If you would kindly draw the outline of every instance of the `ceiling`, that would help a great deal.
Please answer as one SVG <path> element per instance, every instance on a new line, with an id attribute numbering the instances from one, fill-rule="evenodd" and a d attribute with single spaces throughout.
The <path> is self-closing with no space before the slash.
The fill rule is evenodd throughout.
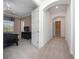
<path id="1" fill-rule="evenodd" d="M 42 2 L 47 1 L 45 0 L 39 0 Z"/>
<path id="2" fill-rule="evenodd" d="M 3 8 L 4 12 L 4 15 L 13 16 L 20 16 L 21 17 L 22 16 L 23 17 L 31 15 L 31 12 L 40 5 L 42 4 L 40 3 L 42 3 L 47 0 L 4 0 L 3 6 L 4 10 Z M 68 0 L 59 0 L 60 2 L 63 1 L 70 1 Z M 62 7 L 60 8 L 58 9 L 60 9 L 64 8 Z M 54 10 L 54 6 L 52 9 Z M 55 11 L 56 13 L 56 10 Z"/>
<path id="3" fill-rule="evenodd" d="M 66 12 L 68 5 L 64 4 L 60 4 L 62 5 L 56 5 L 48 9 L 48 10 L 54 14 L 64 12 Z"/>
<path id="4" fill-rule="evenodd" d="M 61 16 L 65 16 L 68 6 L 67 4 L 62 4 L 60 5 L 56 5 L 52 7 L 47 10 L 50 14 L 52 17 L 53 18 L 54 17 Z"/>
<path id="5" fill-rule="evenodd" d="M 10 15 L 11 17 L 11 15 L 22 16 L 26 16 L 30 15 L 32 11 L 36 8 L 37 8 L 37 5 L 31 0 L 4 0 L 3 6 L 4 10 L 4 14 L 6 15 Z"/>

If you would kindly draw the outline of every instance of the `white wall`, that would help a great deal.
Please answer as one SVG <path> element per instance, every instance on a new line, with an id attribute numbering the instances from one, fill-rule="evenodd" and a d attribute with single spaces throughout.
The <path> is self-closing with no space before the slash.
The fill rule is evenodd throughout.
<path id="1" fill-rule="evenodd" d="M 70 39 L 71 35 L 70 37 L 71 33 L 70 31 L 71 29 L 70 16 L 70 6 L 68 6 L 66 15 L 65 20 L 66 18 L 65 23 L 65 37 L 68 42 L 69 45 L 70 42 L 71 37 Z"/>
<path id="2" fill-rule="evenodd" d="M 61 37 L 65 37 L 65 24 L 64 20 L 65 22 L 65 17 L 61 18 Z"/>
<path id="3" fill-rule="evenodd" d="M 53 32 L 52 28 L 53 24 L 52 26 L 52 20 L 50 19 L 50 15 L 48 11 L 44 11 L 44 15 L 43 22 L 43 45 L 44 45 L 51 39 L 53 35 L 52 34 L 52 30 Z"/>
<path id="4" fill-rule="evenodd" d="M 71 52 L 73 55 L 75 59 L 75 3 L 74 2 L 76 1 L 72 0 L 71 1 Z"/>
<path id="5" fill-rule="evenodd" d="M 39 48 L 39 8 L 35 9 L 32 13 L 32 43 L 34 46 Z"/>
<path id="6" fill-rule="evenodd" d="M 75 55 L 75 45 L 74 47 L 75 43 L 75 38 L 74 27 L 75 29 L 74 25 L 75 27 L 74 20 L 75 22 L 74 15 L 74 7 L 73 0 L 72 0 L 67 10 L 66 18 L 65 23 L 66 28 L 65 29 L 65 37 L 68 43 L 71 54 L 73 54 L 74 57 Z"/>

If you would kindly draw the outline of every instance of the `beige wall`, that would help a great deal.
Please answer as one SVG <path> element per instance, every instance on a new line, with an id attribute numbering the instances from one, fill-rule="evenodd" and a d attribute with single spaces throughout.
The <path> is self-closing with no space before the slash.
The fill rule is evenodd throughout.
<path id="1" fill-rule="evenodd" d="M 14 17 L 14 32 L 18 34 L 19 34 L 19 38 L 21 38 L 21 20 L 24 21 L 24 26 L 29 26 L 31 31 L 31 16 L 28 16 L 24 18 L 20 18 Z"/>
<path id="2" fill-rule="evenodd" d="M 31 31 L 31 16 L 28 16 L 20 20 L 24 21 L 24 26 L 29 26 Z"/>
<path id="3" fill-rule="evenodd" d="M 19 39 L 21 36 L 21 22 L 20 18 L 14 18 L 14 32 L 18 34 L 19 34 Z"/>
<path id="4" fill-rule="evenodd" d="M 31 28 L 31 16 L 27 16 L 25 20 L 24 18 L 24 25 L 26 26 L 30 26 Z"/>

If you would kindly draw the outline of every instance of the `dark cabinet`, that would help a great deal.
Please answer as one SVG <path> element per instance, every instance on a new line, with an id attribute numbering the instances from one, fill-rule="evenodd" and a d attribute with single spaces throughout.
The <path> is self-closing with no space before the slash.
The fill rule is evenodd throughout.
<path id="1" fill-rule="evenodd" d="M 3 47 L 6 47 L 12 45 L 13 43 L 17 43 L 15 44 L 18 45 L 18 39 L 19 41 L 18 36 L 18 34 L 10 33 L 3 33 Z"/>
<path id="2" fill-rule="evenodd" d="M 21 32 L 21 38 L 26 39 L 31 39 L 31 32 Z"/>

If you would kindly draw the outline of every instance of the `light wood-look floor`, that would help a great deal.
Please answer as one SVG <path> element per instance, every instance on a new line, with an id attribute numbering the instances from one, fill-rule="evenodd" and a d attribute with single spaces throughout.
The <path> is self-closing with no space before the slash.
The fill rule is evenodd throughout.
<path id="1" fill-rule="evenodd" d="M 68 46 L 66 40 L 62 38 L 56 38 L 58 37 L 51 39 L 45 46 L 40 49 L 36 48 L 32 46 L 30 41 L 28 40 L 23 40 L 19 41 L 19 46 L 18 47 L 14 45 L 6 48 L 4 50 L 4 56 L 3 54 L 4 58 L 5 59 L 73 59 L 71 54 L 70 54 Z"/>
<path id="2" fill-rule="evenodd" d="M 58 37 L 55 38 L 51 40 L 42 48 L 41 47 L 40 55 L 40 59 L 73 59 L 69 51 L 69 50 L 66 40 L 63 38 L 56 38 Z"/>

